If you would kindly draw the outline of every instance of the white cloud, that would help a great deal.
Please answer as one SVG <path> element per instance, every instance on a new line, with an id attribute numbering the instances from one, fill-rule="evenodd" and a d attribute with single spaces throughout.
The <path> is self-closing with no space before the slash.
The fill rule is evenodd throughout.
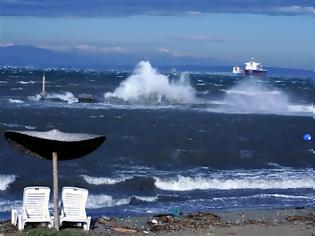
<path id="1" fill-rule="evenodd" d="M 165 48 L 159 48 L 158 51 L 159 53 L 170 54 L 171 53 L 169 49 Z"/>
<path id="2" fill-rule="evenodd" d="M 83 52 L 98 53 L 102 53 L 106 54 L 111 53 L 118 53 L 123 51 L 123 49 L 121 47 L 117 46 L 112 47 L 102 46 L 98 46 L 92 45 L 80 44 L 82 45 L 77 45 L 72 48 L 74 48 L 78 50 Z"/>
<path id="3" fill-rule="evenodd" d="M 172 51 L 167 48 L 159 48 L 157 51 L 162 54 L 166 54 L 171 56 L 174 57 L 184 57 L 201 58 L 207 58 L 207 56 L 198 55 L 193 53 L 178 51 Z"/>
<path id="4" fill-rule="evenodd" d="M 188 35 L 184 36 L 177 37 L 174 39 L 181 41 L 207 41 L 220 42 L 227 41 L 227 40 L 221 37 L 205 35 Z"/>
<path id="5" fill-rule="evenodd" d="M 9 42 L 1 42 L 0 40 L 0 47 L 4 47 L 13 46 L 16 44 Z"/>
<path id="6" fill-rule="evenodd" d="M 308 14 L 315 15 L 315 8 L 313 7 L 305 6 L 291 5 L 293 6 L 282 7 L 278 7 L 273 9 L 277 12 L 287 13 L 298 14 Z"/>
<path id="7" fill-rule="evenodd" d="M 187 14 L 193 16 L 197 16 L 205 14 L 199 11 L 188 11 Z"/>
<path id="8" fill-rule="evenodd" d="M 71 50 L 78 50 L 79 52 L 86 53 L 92 53 L 97 54 L 95 53 L 104 54 L 117 53 L 121 53 L 124 51 L 122 47 L 118 46 L 112 46 L 114 47 L 107 46 L 91 45 L 87 44 L 69 45 L 55 45 L 43 44 L 39 44 L 41 45 L 36 45 L 36 47 L 53 50 L 55 51 L 59 51 L 63 52 Z"/>

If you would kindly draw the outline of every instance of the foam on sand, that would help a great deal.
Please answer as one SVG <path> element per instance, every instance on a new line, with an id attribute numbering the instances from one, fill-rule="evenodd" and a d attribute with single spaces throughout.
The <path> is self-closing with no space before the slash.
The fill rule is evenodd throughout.
<path id="1" fill-rule="evenodd" d="M 114 92 L 109 92 L 105 93 L 105 99 L 121 99 L 125 101 L 139 103 L 192 103 L 195 99 L 195 89 L 190 85 L 189 80 L 188 74 L 182 74 L 178 81 L 171 81 L 167 76 L 162 74 L 155 69 L 151 66 L 150 62 L 146 61 L 142 61 L 138 63 L 138 64 L 132 74 L 115 89 Z"/>
<path id="2" fill-rule="evenodd" d="M 4 191 L 8 188 L 10 184 L 14 182 L 16 180 L 16 176 L 14 175 L 0 175 L 0 191 Z"/>

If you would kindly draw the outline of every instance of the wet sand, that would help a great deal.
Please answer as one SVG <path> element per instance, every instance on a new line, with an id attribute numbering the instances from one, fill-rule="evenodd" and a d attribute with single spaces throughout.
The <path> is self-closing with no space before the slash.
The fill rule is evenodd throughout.
<path id="1" fill-rule="evenodd" d="M 220 212 L 204 212 L 185 214 L 178 216 L 163 214 L 154 216 L 138 217 L 112 218 L 103 217 L 105 218 L 94 219 L 90 232 L 85 232 L 81 229 L 68 227 L 61 230 L 57 235 L 151 235 L 180 236 L 196 235 L 215 236 L 227 235 L 260 236 L 272 235 L 283 236 L 303 236 L 301 235 L 315 236 L 315 231 L 314 227 L 315 221 L 315 208 L 308 208 L 306 209 L 283 209 L 261 210 L 228 211 Z M 19 232 L 7 222 L 0 223 L 0 231 L 6 235 L 56 235 L 56 231 L 43 228 L 27 228 L 24 232 Z"/>

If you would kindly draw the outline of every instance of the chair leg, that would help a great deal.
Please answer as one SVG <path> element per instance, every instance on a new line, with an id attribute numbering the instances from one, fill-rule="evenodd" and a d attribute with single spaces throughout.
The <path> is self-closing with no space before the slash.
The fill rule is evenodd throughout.
<path id="1" fill-rule="evenodd" d="M 12 209 L 11 214 L 11 224 L 15 225 L 16 227 L 17 223 L 18 213 L 16 209 Z"/>
<path id="2" fill-rule="evenodd" d="M 86 222 L 86 231 L 89 231 L 90 229 L 91 217 L 88 217 L 88 218 Z"/>
<path id="3" fill-rule="evenodd" d="M 53 226 L 53 220 L 52 218 L 48 224 L 48 228 L 51 229 Z"/>
<path id="4" fill-rule="evenodd" d="M 18 230 L 23 230 L 24 228 L 25 223 L 24 223 L 22 219 L 22 215 L 18 215 Z"/>

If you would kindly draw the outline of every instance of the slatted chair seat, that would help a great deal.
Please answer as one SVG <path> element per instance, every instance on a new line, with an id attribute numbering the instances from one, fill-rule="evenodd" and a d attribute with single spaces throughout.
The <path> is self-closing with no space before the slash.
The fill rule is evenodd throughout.
<path id="1" fill-rule="evenodd" d="M 26 223 L 48 223 L 48 227 L 51 228 L 53 224 L 53 219 L 50 215 L 49 210 L 49 204 L 50 188 L 39 186 L 34 187 L 28 187 L 24 188 L 23 197 L 23 203 L 21 209 L 12 209 L 11 214 L 11 223 L 16 226 L 17 225 L 19 230 L 23 230 Z"/>
<path id="2" fill-rule="evenodd" d="M 86 206 L 88 195 L 88 190 L 82 188 L 72 187 L 63 187 L 62 192 L 62 205 L 60 219 L 60 224 L 61 226 L 63 222 L 69 222 L 82 223 L 83 225 L 84 230 L 89 231 L 90 227 L 91 217 L 87 217 L 86 210 Z"/>

